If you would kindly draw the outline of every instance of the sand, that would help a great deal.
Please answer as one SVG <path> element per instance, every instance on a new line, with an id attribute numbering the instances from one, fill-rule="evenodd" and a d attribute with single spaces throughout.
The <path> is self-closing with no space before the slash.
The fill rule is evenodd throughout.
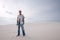
<path id="1" fill-rule="evenodd" d="M 17 25 L 13 24 L 9 25 L 0 25 L 0 40 L 60 40 L 60 22 L 49 22 L 45 23 L 26 23 L 24 26 L 25 31 L 26 35 L 27 36 L 23 36 L 22 34 L 22 30 L 21 33 L 21 34 L 18 38 L 17 35 Z"/>

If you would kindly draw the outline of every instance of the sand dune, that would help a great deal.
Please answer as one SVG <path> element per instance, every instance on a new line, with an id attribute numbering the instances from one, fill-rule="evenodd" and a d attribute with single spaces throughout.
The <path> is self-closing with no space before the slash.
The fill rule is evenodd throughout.
<path id="1" fill-rule="evenodd" d="M 22 36 L 22 32 L 21 30 L 21 34 L 18 38 L 17 35 L 17 25 L 12 25 L 14 24 L 10 25 L 0 25 L 0 40 L 60 40 L 60 23 L 55 22 L 51 22 L 49 23 L 26 23 L 24 26 L 26 34 L 26 36 L 24 37 Z"/>

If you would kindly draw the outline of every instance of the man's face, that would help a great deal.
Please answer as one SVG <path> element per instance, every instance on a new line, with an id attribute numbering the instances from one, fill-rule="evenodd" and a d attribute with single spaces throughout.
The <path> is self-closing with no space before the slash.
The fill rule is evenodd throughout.
<path id="1" fill-rule="evenodd" d="M 20 16 L 21 15 L 21 11 L 19 11 Z"/>

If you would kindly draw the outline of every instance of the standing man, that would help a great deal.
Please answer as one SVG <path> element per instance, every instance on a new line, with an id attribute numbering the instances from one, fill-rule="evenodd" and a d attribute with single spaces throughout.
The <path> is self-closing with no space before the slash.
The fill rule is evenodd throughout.
<path id="1" fill-rule="evenodd" d="M 25 36 L 25 33 L 23 25 L 24 25 L 24 15 L 21 14 L 22 12 L 20 9 L 19 14 L 17 18 L 17 22 L 18 28 L 18 35 L 17 36 L 21 35 L 20 34 L 20 26 L 22 29 L 23 36 Z"/>

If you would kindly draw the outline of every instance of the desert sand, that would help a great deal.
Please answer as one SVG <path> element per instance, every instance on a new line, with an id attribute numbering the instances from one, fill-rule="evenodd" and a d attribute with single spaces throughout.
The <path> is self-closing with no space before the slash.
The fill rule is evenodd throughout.
<path id="1" fill-rule="evenodd" d="M 60 22 L 49 22 L 45 23 L 26 23 L 24 26 L 25 31 L 26 35 L 26 36 L 23 37 L 22 32 L 21 30 L 21 34 L 18 38 L 17 35 L 17 25 L 13 24 L 7 25 L 0 25 L 0 40 L 60 40 Z"/>

